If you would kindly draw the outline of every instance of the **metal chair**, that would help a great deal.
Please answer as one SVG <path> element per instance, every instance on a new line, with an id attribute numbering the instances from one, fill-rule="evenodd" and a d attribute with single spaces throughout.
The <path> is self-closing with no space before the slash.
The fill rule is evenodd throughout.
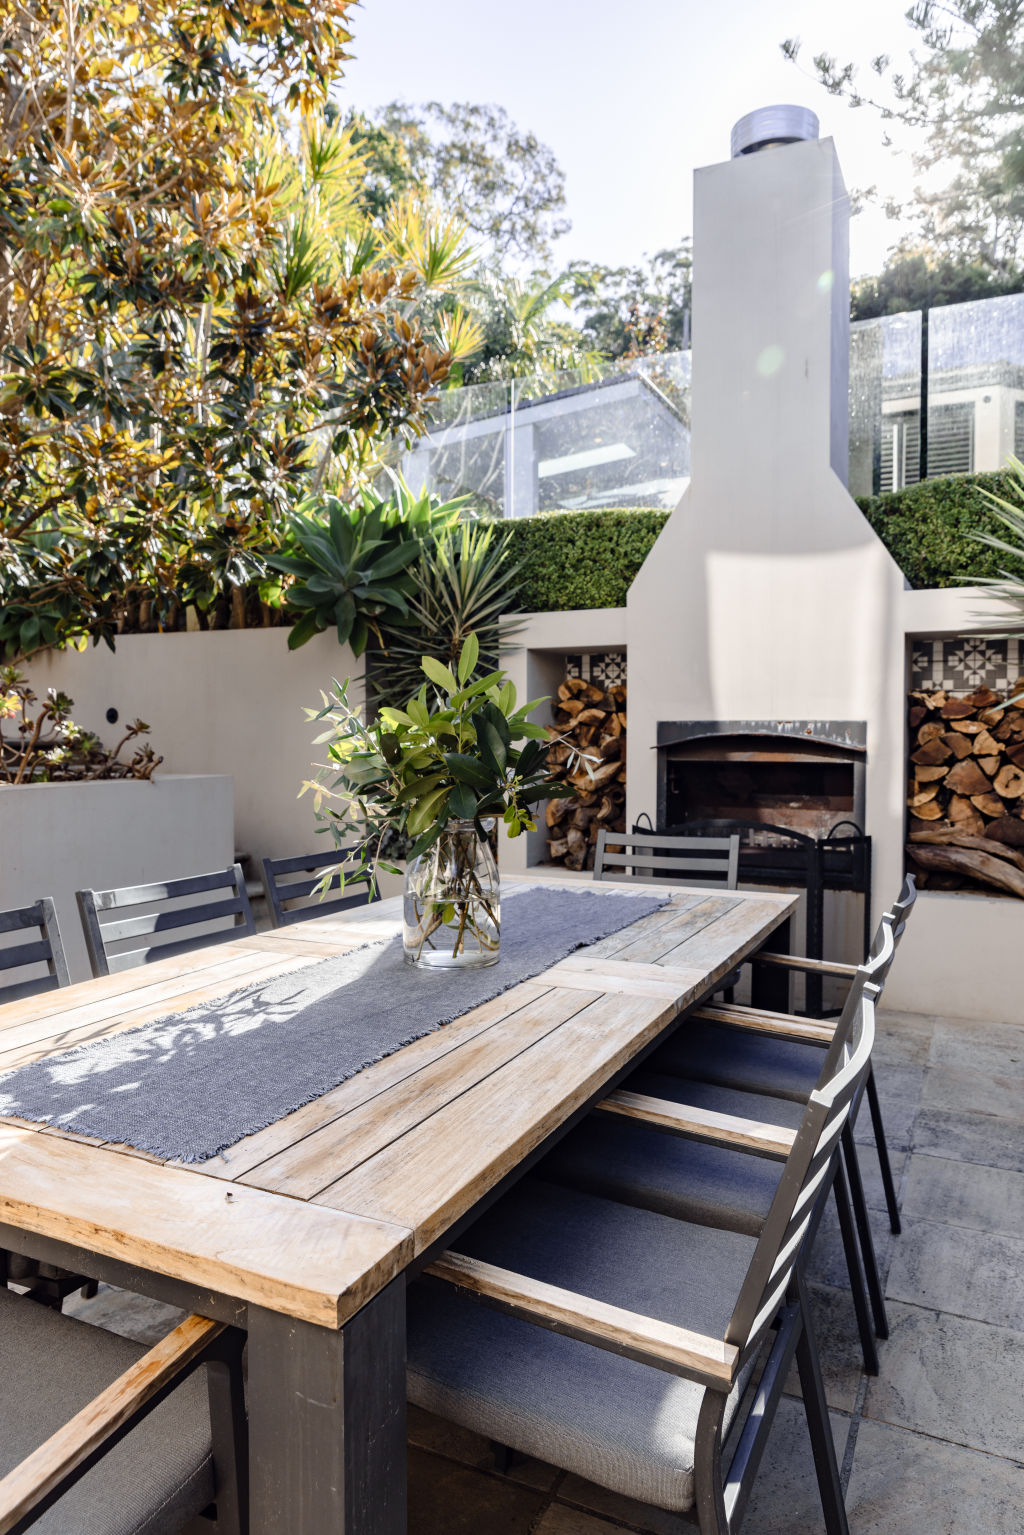
<path id="1" fill-rule="evenodd" d="M 679 882 L 687 885 L 729 889 L 737 888 L 739 857 L 739 834 L 727 837 L 679 836 L 643 833 L 636 835 L 603 830 L 599 832 L 595 850 L 594 879 L 626 879 L 643 883 Z"/>
<path id="2" fill-rule="evenodd" d="M 371 870 L 359 870 L 353 875 L 346 874 L 343 891 L 333 897 L 328 894 L 323 900 L 313 899 L 313 892 L 320 882 L 320 876 L 328 869 L 343 870 L 352 860 L 352 850 L 341 849 L 334 852 L 274 859 L 263 857 L 261 874 L 269 912 L 274 926 L 281 927 L 365 904 L 370 900 L 379 898 Z M 293 875 L 306 877 L 286 878 Z"/>
<path id="3" fill-rule="evenodd" d="M 543 1173 L 518 1185 L 425 1272 L 446 1285 L 439 1291 L 424 1280 L 410 1292 L 409 1394 L 412 1401 L 525 1453 L 535 1455 L 626 1495 L 681 1514 L 695 1505 L 703 1535 L 736 1535 L 792 1359 L 797 1360 L 828 1535 L 849 1535 L 802 1267 L 833 1180 L 843 1178 L 838 1156 L 842 1132 L 864 1080 L 874 1038 L 874 991 L 865 968 L 855 981 L 857 1008 L 845 1043 L 834 1042 L 784 1157 L 783 1170 L 758 1235 L 744 1235 L 548 1183 Z M 751 1388 L 755 1360 L 770 1341 L 764 1372 Z M 477 1301 L 503 1314 L 494 1318 Z"/>
<path id="4" fill-rule="evenodd" d="M 747 1091 L 764 1092 L 803 1103 L 816 1078 L 821 1046 L 830 1040 L 833 1026 L 827 1019 L 813 1022 L 744 1006 L 710 1004 L 693 1011 L 697 1025 L 676 1036 L 661 1054 L 659 1069 Z M 866 1091 L 892 1233 L 899 1235 L 901 1224 L 873 1067 L 868 1068 Z M 757 963 L 779 964 L 792 969 L 810 969 L 850 982 L 857 967 L 764 952 L 757 956 Z M 890 915 L 897 947 L 901 941 L 917 897 L 914 877 L 908 874 Z M 880 940 L 876 933 L 873 951 Z"/>
<path id="5" fill-rule="evenodd" d="M 97 977 L 214 944 L 222 943 L 256 931 L 240 865 L 236 863 L 224 870 L 157 883 L 109 890 L 81 890 L 76 893 L 93 973 Z M 132 916 L 107 916 L 140 907 L 178 901 L 200 895 L 209 898 L 200 902 Z M 164 934 L 180 933 L 183 928 L 197 928 L 215 921 L 229 924 L 212 932 L 206 931 L 162 941 Z M 154 942 L 130 948 L 118 946 L 154 934 Z M 224 890 L 232 892 L 227 898 L 215 898 Z"/>
<path id="6" fill-rule="evenodd" d="M 669 1042 L 659 1050 L 548 1156 L 549 1175 L 572 1185 L 672 1215 L 757 1234 L 778 1182 L 777 1156 L 788 1145 L 822 1069 L 822 1050 L 841 1045 L 854 1021 L 858 997 L 852 988 L 839 1021 L 824 1026 L 792 1021 L 799 1030 L 820 1030 L 817 1046 L 801 1064 L 816 1072 L 814 1081 L 799 1100 L 773 1096 L 772 1088 L 734 1085 L 731 1059 L 685 1072 L 678 1063 L 694 1054 L 688 1050 L 691 1022 L 703 1009 L 694 1010 Z M 849 1125 L 842 1134 L 846 1177 L 835 1182 L 835 1200 L 866 1371 L 879 1373 L 875 1335 L 887 1336 L 887 1320 L 855 1145 Z M 896 918 L 886 913 L 867 973 L 880 996 L 896 951 Z M 719 1030 L 700 1057 L 742 1051 L 747 1037 Z M 755 1037 L 760 1052 L 786 1054 L 789 1042 L 764 1034 Z M 788 1020 L 779 1018 L 770 1026 L 784 1028 Z"/>
<path id="7" fill-rule="evenodd" d="M 0 946 L 0 974 L 46 965 L 47 974 L 16 980 L 0 980 L 0 1004 L 68 985 L 70 980 L 54 904 L 51 898 L 44 896 L 29 906 L 0 911 L 0 934 L 38 930 L 40 936 L 29 941 Z"/>
<path id="8" fill-rule="evenodd" d="M 40 1535 L 152 1535 L 152 1531 L 181 1531 L 201 1514 L 210 1535 L 244 1535 L 248 1528 L 247 1447 L 241 1365 L 242 1333 L 193 1314 L 148 1352 L 143 1346 L 0 1289 L 0 1495 L 0 1535 L 38 1530 Z"/>

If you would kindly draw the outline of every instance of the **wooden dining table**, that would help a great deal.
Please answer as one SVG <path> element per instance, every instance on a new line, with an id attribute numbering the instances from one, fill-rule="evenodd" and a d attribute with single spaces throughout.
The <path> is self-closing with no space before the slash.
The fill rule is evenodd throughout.
<path id="1" fill-rule="evenodd" d="M 405 1287 L 495 1198 L 598 1102 L 746 957 L 763 947 L 786 949 L 794 896 L 672 887 L 668 904 L 371 1065 L 332 1090 L 205 1162 L 184 1164 L 37 1123 L 0 1118 L 0 1247 L 242 1327 L 247 1331 L 252 1535 L 402 1535 L 406 1528 L 405 1445 Z M 163 1017 L 398 931 L 402 913 L 397 899 L 220 944 L 0 1006 L 0 1072 Z M 757 1001 L 784 1005 L 777 991 Z"/>

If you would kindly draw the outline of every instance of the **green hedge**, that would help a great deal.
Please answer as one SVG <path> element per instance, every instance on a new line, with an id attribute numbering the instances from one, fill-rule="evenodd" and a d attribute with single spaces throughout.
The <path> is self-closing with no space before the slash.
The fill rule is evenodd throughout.
<path id="1" fill-rule="evenodd" d="M 546 513 L 506 524 L 511 536 L 511 558 L 521 565 L 518 610 L 534 612 L 625 606 L 627 591 L 669 515 L 664 510 L 619 508 Z"/>
<path id="2" fill-rule="evenodd" d="M 1007 473 L 987 473 L 970 476 L 954 476 L 929 480 L 895 493 L 869 498 L 858 498 L 858 504 L 914 588 L 949 587 L 980 577 L 997 576 L 1004 557 L 970 537 L 976 531 L 999 532 L 1000 528 L 982 492 L 988 491 L 1014 502 L 1011 486 L 1020 483 Z M 1014 571 L 1024 577 L 1024 561 Z"/>

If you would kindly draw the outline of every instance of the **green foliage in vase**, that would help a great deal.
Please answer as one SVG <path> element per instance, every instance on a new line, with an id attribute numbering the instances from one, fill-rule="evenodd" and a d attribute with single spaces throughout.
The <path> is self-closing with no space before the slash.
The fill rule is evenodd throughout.
<path id="1" fill-rule="evenodd" d="M 383 707 L 370 727 L 348 701 L 348 683 L 336 684 L 319 711 L 306 711 L 311 721 L 328 721 L 328 728 L 316 738 L 316 745 L 327 745 L 329 761 L 302 789 L 314 793 L 314 813 L 338 844 L 352 850 L 361 870 L 371 862 L 396 873 L 377 856 L 381 838 L 389 833 L 412 839 L 412 857 L 434 846 L 449 821 L 474 821 L 481 836 L 485 835 L 484 820 L 500 816 L 510 837 L 535 827 L 530 808 L 541 800 L 574 794 L 571 784 L 553 782 L 547 775 L 548 731 L 528 718 L 543 698 L 519 705 L 514 686 L 499 669 L 471 681 L 479 660 L 479 641 L 472 633 L 465 639 L 454 670 L 429 656 L 421 661 L 422 687 L 400 707 Z M 322 881 L 325 891 L 336 876 L 332 871 Z"/>
<path id="2" fill-rule="evenodd" d="M 381 502 L 365 491 L 349 506 L 336 497 L 314 498 L 303 503 L 290 519 L 285 553 L 269 556 L 269 566 L 293 578 L 282 594 L 286 605 L 300 614 L 289 633 L 288 648 L 297 649 L 318 633 L 335 626 L 339 644 L 349 644 L 357 657 L 362 655 L 372 634 L 383 644 L 382 629 L 408 624 L 415 581 L 411 568 L 421 557 L 423 547 L 436 531 L 450 527 L 463 502 L 436 503 L 427 494 L 417 499 L 401 484 L 392 502 Z"/>

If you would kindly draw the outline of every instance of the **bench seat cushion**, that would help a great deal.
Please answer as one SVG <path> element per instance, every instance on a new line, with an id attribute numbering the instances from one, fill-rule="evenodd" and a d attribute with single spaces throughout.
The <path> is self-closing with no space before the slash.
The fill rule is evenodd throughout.
<path id="1" fill-rule="evenodd" d="M 545 1159 L 541 1169 L 545 1178 L 673 1217 L 758 1236 L 779 1182 L 783 1164 L 744 1152 L 704 1144 L 635 1122 L 595 1113 L 557 1145 Z M 800 1124 L 803 1108 L 791 1101 L 751 1094 L 640 1070 L 623 1084 L 624 1090 L 794 1129 Z"/>
<path id="2" fill-rule="evenodd" d="M 668 1510 L 683 1511 L 693 1506 L 694 1439 L 704 1388 L 687 1380 L 497 1312 L 442 1283 L 427 1279 L 412 1287 L 409 1308 L 409 1398 L 420 1407 L 626 1495 Z M 460 1253 L 722 1340 L 755 1244 L 745 1235 L 692 1225 L 530 1178 L 501 1200 L 455 1244 Z M 746 1366 L 729 1401 L 731 1418 L 752 1365 Z"/>
<path id="3" fill-rule="evenodd" d="M 804 1103 L 817 1084 L 826 1056 L 824 1047 L 802 1042 L 786 1040 L 698 1018 L 691 1018 L 684 1021 L 670 1040 L 652 1055 L 649 1064 L 652 1070 L 698 1079 L 744 1091 L 767 1093 Z"/>
<path id="4" fill-rule="evenodd" d="M 205 1373 L 202 1368 L 192 1374 L 36 1522 L 32 1535 L 174 1535 L 214 1499 L 214 1477 Z M 8 1473 L 147 1351 L 146 1347 L 45 1307 L 0 1286 L 0 1476 Z"/>

